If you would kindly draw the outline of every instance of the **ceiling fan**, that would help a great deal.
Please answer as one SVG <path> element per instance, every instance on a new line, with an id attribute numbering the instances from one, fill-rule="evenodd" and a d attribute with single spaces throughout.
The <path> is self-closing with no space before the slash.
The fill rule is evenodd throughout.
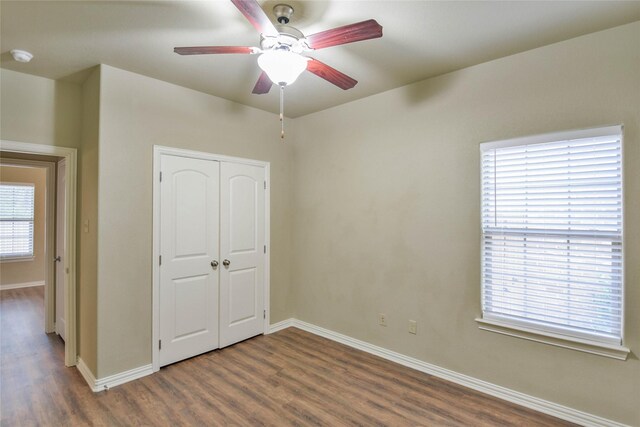
<path id="1" fill-rule="evenodd" d="M 352 88 L 357 84 L 356 80 L 316 59 L 300 55 L 304 52 L 370 39 L 382 37 L 382 27 L 373 19 L 324 31 L 305 37 L 301 31 L 291 26 L 287 25 L 294 11 L 290 5 L 278 4 L 273 9 L 279 25 L 275 27 L 255 0 L 230 0 L 261 34 L 260 47 L 228 46 L 176 47 L 173 52 L 183 55 L 218 54 L 261 54 L 257 62 L 263 70 L 253 90 L 254 95 L 268 93 L 273 83 L 280 85 L 290 85 L 305 69 L 345 90 Z"/>
<path id="2" fill-rule="evenodd" d="M 303 71 L 307 70 L 344 90 L 350 89 L 357 84 L 356 80 L 316 59 L 301 55 L 306 52 L 359 41 L 382 37 L 382 26 L 372 19 L 320 32 L 306 37 L 300 30 L 288 24 L 294 11 L 292 7 L 286 4 L 277 4 L 273 9 L 278 25 L 274 26 L 256 0 L 230 0 L 248 20 L 261 34 L 259 47 L 237 46 L 218 46 L 176 47 L 173 52 L 184 55 L 219 54 L 259 54 L 258 64 L 262 71 L 253 89 L 254 94 L 267 94 L 274 83 L 280 86 L 280 120 L 283 121 L 283 88 L 294 82 Z"/>

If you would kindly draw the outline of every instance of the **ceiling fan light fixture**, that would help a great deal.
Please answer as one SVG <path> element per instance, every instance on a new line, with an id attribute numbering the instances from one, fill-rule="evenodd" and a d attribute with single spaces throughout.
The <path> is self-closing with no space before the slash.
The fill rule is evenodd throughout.
<path id="1" fill-rule="evenodd" d="M 308 58 L 302 56 L 288 50 L 278 49 L 262 53 L 258 58 L 258 65 L 268 76 L 273 83 L 283 86 L 292 84 L 307 67 Z"/>

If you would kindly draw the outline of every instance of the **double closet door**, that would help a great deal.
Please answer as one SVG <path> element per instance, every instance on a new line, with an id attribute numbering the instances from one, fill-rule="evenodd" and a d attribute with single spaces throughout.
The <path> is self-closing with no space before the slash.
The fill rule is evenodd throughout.
<path id="1" fill-rule="evenodd" d="M 223 161 L 207 160 L 163 154 L 161 158 L 160 207 L 160 252 L 159 357 L 161 366 L 229 345 L 264 332 L 265 300 L 265 167 Z"/>

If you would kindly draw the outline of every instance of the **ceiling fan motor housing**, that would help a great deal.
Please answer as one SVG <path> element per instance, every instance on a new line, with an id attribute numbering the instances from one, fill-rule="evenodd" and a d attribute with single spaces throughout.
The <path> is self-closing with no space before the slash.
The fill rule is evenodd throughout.
<path id="1" fill-rule="evenodd" d="M 290 5 L 284 4 L 277 4 L 273 9 L 274 14 L 278 22 L 279 23 L 285 25 L 289 23 L 290 19 L 294 12 L 294 9 Z"/>
<path id="2" fill-rule="evenodd" d="M 297 53 L 301 53 L 310 50 L 303 33 L 294 27 L 286 25 L 277 25 L 276 27 L 279 33 L 277 36 L 270 36 L 262 34 L 260 44 L 262 50 L 264 51 L 276 49 L 285 49 Z"/>

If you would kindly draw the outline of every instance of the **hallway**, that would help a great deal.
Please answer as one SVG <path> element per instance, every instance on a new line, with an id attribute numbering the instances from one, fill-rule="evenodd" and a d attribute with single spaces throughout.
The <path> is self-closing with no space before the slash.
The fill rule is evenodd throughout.
<path id="1" fill-rule="evenodd" d="M 0 291 L 0 345 L 2 350 L 0 355 L 1 401 L 2 425 L 9 424 L 7 420 L 21 420 L 20 423 L 27 423 L 27 420 L 46 420 L 51 414 L 37 413 L 39 407 L 55 408 L 60 400 L 61 393 L 65 390 L 72 390 L 74 384 L 86 387 L 84 381 L 76 369 L 69 369 L 64 366 L 64 342 L 55 334 L 44 334 L 44 286 Z M 89 394 L 90 390 L 85 390 L 81 387 L 75 387 L 77 392 Z M 48 387 L 42 387 L 45 382 Z"/>

